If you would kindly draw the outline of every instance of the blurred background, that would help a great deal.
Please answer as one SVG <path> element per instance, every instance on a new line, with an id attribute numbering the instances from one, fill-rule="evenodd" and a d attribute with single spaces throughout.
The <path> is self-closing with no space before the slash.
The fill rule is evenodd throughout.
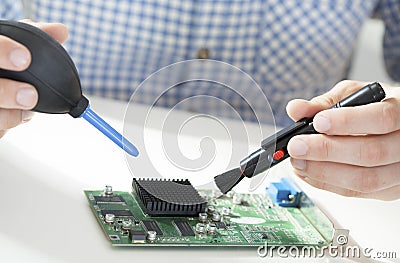
<path id="1" fill-rule="evenodd" d="M 349 79 L 369 81 L 375 81 L 391 83 L 393 82 L 386 72 L 383 60 L 382 41 L 384 30 L 384 26 L 382 21 L 378 19 L 370 19 L 364 25 L 358 39 L 358 43 L 355 49 L 353 64 L 349 75 Z"/>

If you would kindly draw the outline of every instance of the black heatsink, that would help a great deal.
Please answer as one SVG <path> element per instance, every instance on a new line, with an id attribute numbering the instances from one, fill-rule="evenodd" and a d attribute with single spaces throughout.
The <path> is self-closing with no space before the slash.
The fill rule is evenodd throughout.
<path id="1" fill-rule="evenodd" d="M 154 179 L 146 178 L 138 179 L 134 178 L 132 183 L 133 191 L 141 202 L 146 213 L 152 216 L 197 216 L 199 213 L 204 212 L 207 203 L 205 199 L 201 197 L 197 191 L 188 180 L 178 179 L 169 180 L 163 179 Z"/>

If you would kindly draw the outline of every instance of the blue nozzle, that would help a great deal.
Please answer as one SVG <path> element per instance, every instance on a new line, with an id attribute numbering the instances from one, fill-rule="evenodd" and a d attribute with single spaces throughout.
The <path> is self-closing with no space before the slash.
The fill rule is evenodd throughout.
<path id="1" fill-rule="evenodd" d="M 127 152 L 129 154 L 136 157 L 139 153 L 137 148 L 113 128 L 98 115 L 93 111 L 91 109 L 89 104 L 86 109 L 81 115 L 80 117 L 84 118 L 86 120 L 90 123 L 121 148 Z"/>

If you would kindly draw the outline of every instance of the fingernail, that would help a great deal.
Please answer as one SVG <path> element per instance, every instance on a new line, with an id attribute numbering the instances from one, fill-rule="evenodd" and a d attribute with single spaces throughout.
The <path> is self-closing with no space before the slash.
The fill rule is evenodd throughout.
<path id="1" fill-rule="evenodd" d="M 331 127 L 331 124 L 329 119 L 325 116 L 321 114 L 319 114 L 315 116 L 313 122 L 314 127 L 317 131 L 322 132 L 328 131 Z"/>
<path id="2" fill-rule="evenodd" d="M 291 162 L 294 168 L 298 169 L 299 170 L 304 170 L 306 166 L 306 162 L 305 160 L 297 159 L 292 159 L 292 162 Z"/>
<path id="3" fill-rule="evenodd" d="M 303 140 L 299 139 L 293 139 L 291 142 L 290 147 L 291 151 L 290 152 L 292 156 L 292 157 L 301 156 L 302 156 L 306 154 L 308 150 L 308 146 L 307 145 Z"/>
<path id="4" fill-rule="evenodd" d="M 302 179 L 308 178 L 307 177 L 307 176 L 302 174 L 296 173 L 295 174 L 295 175 Z"/>
<path id="5" fill-rule="evenodd" d="M 29 107 L 33 107 L 35 106 L 36 98 L 35 92 L 30 88 L 22 88 L 17 92 L 16 99 L 17 103 L 18 103 L 22 106 Z"/>
<path id="6" fill-rule="evenodd" d="M 34 112 L 30 111 L 23 110 L 22 113 L 22 122 L 26 122 L 30 120 L 31 120 L 34 115 Z"/>
<path id="7" fill-rule="evenodd" d="M 29 60 L 29 54 L 26 50 L 19 48 L 12 50 L 9 56 L 10 61 L 17 67 L 20 68 L 24 68 L 27 64 Z"/>

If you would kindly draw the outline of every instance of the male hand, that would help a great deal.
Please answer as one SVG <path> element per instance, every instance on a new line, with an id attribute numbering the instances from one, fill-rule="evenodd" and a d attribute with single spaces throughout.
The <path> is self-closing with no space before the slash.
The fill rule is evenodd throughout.
<path id="1" fill-rule="evenodd" d="M 304 117 L 310 117 L 315 115 L 313 124 L 315 129 L 322 134 L 304 135 L 295 136 L 289 141 L 288 148 L 295 174 L 311 185 L 326 190 L 345 196 L 360 197 L 387 200 L 392 200 L 400 198 L 400 87 L 384 87 L 387 96 L 384 101 L 361 106 L 335 109 L 327 109 L 342 99 L 366 85 L 367 83 L 352 81 L 342 81 L 331 90 L 323 95 L 314 98 L 310 101 L 297 99 L 289 102 L 287 106 L 287 111 L 290 117 L 296 121 Z"/>
<path id="2" fill-rule="evenodd" d="M 29 110 L 35 107 L 38 100 L 38 94 L 35 88 L 29 84 L 7 79 L 0 78 L 0 138 L 4 135 L 7 130 L 27 121 L 31 119 L 33 114 Z M 8 70 L 18 71 L 22 71 L 29 67 L 31 60 L 30 50 L 21 44 L 5 36 L 0 35 L 0 68 Z M 63 24 L 49 23 L 34 23 L 28 20 L 21 21 L 23 22 L 29 23 L 38 27 L 52 36 L 62 44 L 67 39 L 68 35 L 67 29 Z"/>

